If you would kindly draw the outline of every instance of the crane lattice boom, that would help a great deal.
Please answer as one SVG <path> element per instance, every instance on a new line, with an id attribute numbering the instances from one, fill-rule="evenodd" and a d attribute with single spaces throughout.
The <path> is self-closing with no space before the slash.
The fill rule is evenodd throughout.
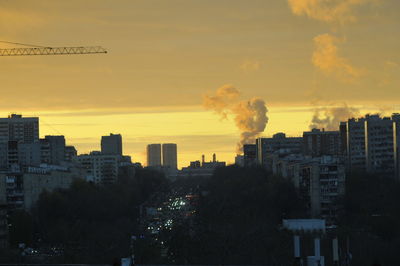
<path id="1" fill-rule="evenodd" d="M 105 49 L 99 46 L 92 46 L 88 47 L 38 47 L 24 48 L 20 48 L 0 49 L 0 56 L 13 56 L 46 55 L 62 55 L 85 54 L 91 54 L 108 53 Z"/>

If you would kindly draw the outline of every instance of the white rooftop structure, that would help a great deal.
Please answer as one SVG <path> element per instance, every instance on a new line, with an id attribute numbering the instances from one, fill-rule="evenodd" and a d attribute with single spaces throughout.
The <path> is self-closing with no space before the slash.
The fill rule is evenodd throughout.
<path id="1" fill-rule="evenodd" d="M 309 233 L 321 232 L 324 233 L 326 229 L 325 219 L 286 219 L 288 220 L 283 220 L 283 226 L 287 229 L 291 231 Z"/>

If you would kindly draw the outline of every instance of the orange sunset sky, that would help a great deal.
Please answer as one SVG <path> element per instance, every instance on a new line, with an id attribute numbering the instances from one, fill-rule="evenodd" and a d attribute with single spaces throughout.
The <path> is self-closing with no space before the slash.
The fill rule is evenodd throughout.
<path id="1" fill-rule="evenodd" d="M 266 102 L 269 121 L 262 136 L 271 136 L 277 132 L 285 132 L 290 136 L 300 136 L 309 126 L 316 109 L 322 119 L 334 108 L 350 108 L 354 111 L 341 113 L 343 119 L 355 113 L 377 112 L 387 114 L 400 110 L 400 1 L 396 0 L 77 0 L 11 0 L 0 0 L 0 40 L 49 46 L 83 46 L 100 45 L 109 50 L 108 54 L 93 55 L 0 57 L 0 113 L 2 117 L 12 113 L 40 117 L 40 134 L 64 134 L 69 145 L 75 145 L 80 153 L 99 149 L 101 136 L 111 133 L 122 133 L 125 153 L 131 155 L 134 161 L 145 163 L 145 145 L 151 143 L 173 142 L 178 144 L 179 167 L 185 166 L 192 160 L 198 160 L 203 152 L 208 160 L 215 151 L 219 160 L 233 162 L 239 134 L 231 115 L 223 120 L 211 110 L 204 108 L 202 99 L 224 85 L 230 84 L 239 90 L 242 100 L 258 97 Z M 0 44 L 0 48 L 15 47 L 9 44 Z"/>

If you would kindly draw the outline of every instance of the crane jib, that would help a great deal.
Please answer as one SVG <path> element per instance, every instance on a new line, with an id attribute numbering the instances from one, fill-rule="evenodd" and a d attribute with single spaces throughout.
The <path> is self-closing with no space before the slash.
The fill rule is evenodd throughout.
<path id="1" fill-rule="evenodd" d="M 105 49 L 99 46 L 95 46 L 91 47 L 42 47 L 24 48 L 20 48 L 0 49 L 0 56 L 19 56 L 40 55 L 60 55 L 83 54 L 91 54 L 108 53 Z"/>

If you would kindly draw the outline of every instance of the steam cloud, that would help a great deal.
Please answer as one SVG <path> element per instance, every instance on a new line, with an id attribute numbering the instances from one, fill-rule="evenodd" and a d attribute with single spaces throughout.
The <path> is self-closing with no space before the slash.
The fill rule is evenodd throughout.
<path id="1" fill-rule="evenodd" d="M 230 109 L 231 111 L 232 107 L 232 103 L 236 101 L 240 97 L 240 93 L 236 88 L 231 85 L 225 85 L 217 89 L 215 96 L 206 95 L 204 96 L 203 105 L 208 109 L 213 110 L 217 113 L 220 114 L 223 119 L 227 119 L 227 115 Z"/>
<path id="2" fill-rule="evenodd" d="M 314 39 L 315 49 L 312 58 L 312 63 L 323 72 L 326 74 L 334 74 L 339 79 L 343 81 L 351 81 L 361 76 L 362 71 L 354 67 L 349 63 L 347 59 L 339 56 L 338 53 L 338 48 L 335 44 L 341 41 L 333 35 L 327 34 L 317 35 Z"/>
<path id="3" fill-rule="evenodd" d="M 241 153 L 243 148 L 243 144 L 249 144 L 254 143 L 255 139 L 264 131 L 268 121 L 267 113 L 268 111 L 264 100 L 258 98 L 254 98 L 244 101 L 239 101 L 240 92 L 234 87 L 230 85 L 226 85 L 216 90 L 215 95 L 205 95 L 204 98 L 203 104 L 207 109 L 212 110 L 219 114 L 223 119 L 227 119 L 227 114 L 233 114 L 236 126 L 240 131 L 240 140 L 237 145 L 237 152 Z"/>
<path id="4" fill-rule="evenodd" d="M 348 22 L 352 22 L 356 21 L 356 17 L 354 14 L 353 8 L 364 4 L 375 0 L 288 0 L 289 5 L 293 13 L 297 15 L 306 15 L 311 18 L 316 20 L 323 21 L 329 23 L 344 24 Z"/>
<path id="5" fill-rule="evenodd" d="M 311 123 L 309 127 L 310 129 L 317 128 L 321 129 L 323 128 L 327 130 L 338 130 L 339 125 L 341 121 L 345 121 L 350 118 L 359 116 L 360 112 L 358 108 L 349 107 L 345 104 L 342 105 L 344 106 L 334 107 L 317 108 L 314 112 Z"/>
<path id="6" fill-rule="evenodd" d="M 322 21 L 334 25 L 343 25 L 349 22 L 355 22 L 357 19 L 353 8 L 369 3 L 376 2 L 376 0 L 288 0 L 288 2 L 293 14 L 300 16 L 305 15 L 312 19 Z M 352 66 L 347 59 L 338 55 L 338 50 L 337 43 L 344 42 L 330 34 L 323 34 L 317 36 L 314 38 L 315 50 L 312 57 L 312 61 L 315 66 L 327 75 L 333 75 L 338 79 L 345 82 L 350 82 L 361 76 L 362 72 L 361 70 Z"/>

